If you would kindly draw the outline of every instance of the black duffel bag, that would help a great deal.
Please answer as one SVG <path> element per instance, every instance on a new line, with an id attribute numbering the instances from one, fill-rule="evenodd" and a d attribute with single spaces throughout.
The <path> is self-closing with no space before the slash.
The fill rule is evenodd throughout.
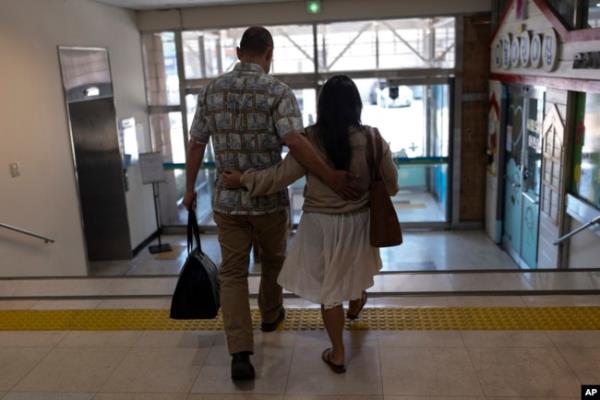
<path id="1" fill-rule="evenodd" d="M 172 300 L 170 314 L 170 319 L 212 319 L 216 317 L 220 306 L 219 293 L 218 268 L 212 260 L 202 251 L 198 224 L 195 211 L 188 212 L 187 243 L 188 256 L 180 274 Z"/>

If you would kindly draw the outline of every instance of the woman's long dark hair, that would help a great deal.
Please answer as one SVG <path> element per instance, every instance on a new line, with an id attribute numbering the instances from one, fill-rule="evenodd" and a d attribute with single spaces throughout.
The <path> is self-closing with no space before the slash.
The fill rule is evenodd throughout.
<path id="1" fill-rule="evenodd" d="M 343 75 L 336 75 L 327 80 L 320 92 L 318 100 L 317 112 L 316 133 L 330 161 L 339 169 L 348 170 L 352 156 L 349 132 L 350 128 L 361 126 L 362 101 L 358 90 L 352 79 Z"/>

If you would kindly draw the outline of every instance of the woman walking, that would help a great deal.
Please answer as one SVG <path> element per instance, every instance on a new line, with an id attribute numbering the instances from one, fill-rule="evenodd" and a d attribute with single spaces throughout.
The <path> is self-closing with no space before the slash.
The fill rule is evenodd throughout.
<path id="1" fill-rule="evenodd" d="M 278 280 L 282 287 L 308 300 L 321 305 L 323 321 L 332 345 L 322 353 L 322 359 L 336 374 L 345 372 L 345 353 L 343 340 L 344 318 L 343 301 L 350 301 L 346 317 L 350 319 L 357 319 L 367 300 L 366 290 L 374 284 L 374 276 L 381 268 L 379 249 L 371 246 L 369 238 L 369 189 L 371 182 L 371 176 L 368 159 L 368 135 L 375 143 L 375 136 L 379 134 L 376 128 L 361 125 L 362 102 L 356 86 L 348 76 L 334 76 L 325 83 L 319 95 L 316 124 L 306 129 L 305 134 L 335 169 L 349 171 L 355 178 L 357 187 L 363 195 L 354 200 L 344 200 L 315 176 L 309 173 L 289 155 L 280 163 L 265 170 L 227 171 L 221 176 L 226 186 L 233 188 L 244 186 L 253 197 L 278 192 L 301 177 L 306 176 L 303 212 L 297 232 L 293 240 Z M 389 194 L 393 196 L 398 192 L 396 168 L 388 145 L 383 141 L 383 156 L 378 167 Z"/>

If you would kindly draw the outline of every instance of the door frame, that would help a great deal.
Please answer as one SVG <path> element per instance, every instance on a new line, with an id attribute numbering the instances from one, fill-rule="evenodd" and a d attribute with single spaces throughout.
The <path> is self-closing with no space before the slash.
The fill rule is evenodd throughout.
<path id="1" fill-rule="evenodd" d="M 501 129 L 501 145 L 499 171 L 501 167 L 502 175 L 502 181 L 501 190 L 498 190 L 498 203 L 502 204 L 501 209 L 502 232 L 501 237 L 501 246 L 513 259 L 522 269 L 537 269 L 537 263 L 538 255 L 536 255 L 536 267 L 529 266 L 522 257 L 522 249 L 523 235 L 521 234 L 519 239 L 521 248 L 519 252 L 512 248 L 505 238 L 506 222 L 505 224 L 506 212 L 506 183 L 507 179 L 506 172 L 506 163 L 507 159 L 506 154 L 506 134 L 509 123 L 510 116 L 509 109 L 512 96 L 519 94 L 523 100 L 523 117 L 521 122 L 523 133 L 521 159 L 521 167 L 526 154 L 526 146 L 527 118 L 529 110 L 529 103 L 525 100 L 535 98 L 542 102 L 542 122 L 545 112 L 545 93 L 547 89 L 545 87 L 506 83 L 502 81 L 504 97 L 501 102 L 501 106 L 507 110 L 503 114 L 503 119 Z M 539 242 L 539 214 L 540 210 L 538 206 L 538 237 L 537 241 Z M 543 140 L 543 135 L 540 131 L 540 140 Z M 523 196 L 522 187 L 521 185 L 521 196 Z M 523 220 L 521 220 L 521 232 Z M 536 244 L 536 254 L 538 252 Z"/>

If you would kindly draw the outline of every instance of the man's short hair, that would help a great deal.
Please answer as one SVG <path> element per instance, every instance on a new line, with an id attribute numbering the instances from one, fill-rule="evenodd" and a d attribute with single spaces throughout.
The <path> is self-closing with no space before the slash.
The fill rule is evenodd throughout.
<path id="1" fill-rule="evenodd" d="M 273 48 L 273 39 L 271 33 L 266 28 L 258 26 L 254 26 L 247 29 L 243 35 L 240 44 L 240 50 L 245 53 L 250 53 L 256 55 L 263 55 L 271 48 Z"/>

